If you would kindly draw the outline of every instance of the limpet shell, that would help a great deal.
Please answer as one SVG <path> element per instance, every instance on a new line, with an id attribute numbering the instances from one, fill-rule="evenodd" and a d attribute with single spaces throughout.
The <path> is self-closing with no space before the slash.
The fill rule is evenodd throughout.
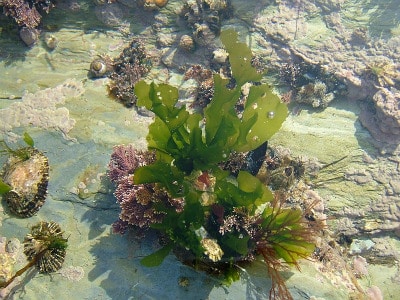
<path id="1" fill-rule="evenodd" d="M 29 147 L 17 150 L 19 153 L 23 152 L 28 154 L 28 159 L 24 159 L 14 154 L 10 156 L 5 166 L 3 173 L 3 181 L 12 187 L 12 190 L 5 194 L 4 197 L 8 205 L 11 212 L 16 215 L 23 218 L 29 217 L 37 213 L 38 211 L 44 203 L 46 198 L 49 175 L 49 166 L 47 157 L 43 153 L 32 147 Z"/>
<path id="2" fill-rule="evenodd" d="M 59 224 L 53 222 L 46 222 L 42 221 L 35 225 L 31 229 L 31 233 L 26 236 L 24 240 L 24 253 L 29 261 L 33 260 L 38 255 L 40 255 L 35 264 L 40 273 L 50 273 L 59 270 L 64 262 L 66 254 L 66 250 L 62 248 L 55 248 L 50 245 L 57 239 L 65 241 L 67 240 L 63 237 L 63 232 Z"/>

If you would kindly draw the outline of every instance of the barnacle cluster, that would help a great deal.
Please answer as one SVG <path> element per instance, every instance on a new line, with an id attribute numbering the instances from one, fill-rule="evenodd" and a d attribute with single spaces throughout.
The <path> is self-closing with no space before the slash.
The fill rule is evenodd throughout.
<path id="1" fill-rule="evenodd" d="M 305 163 L 299 158 L 292 158 L 290 154 L 278 148 L 276 149 L 268 148 L 266 154 L 259 172 L 257 175 L 258 178 L 272 189 L 275 190 L 286 190 L 290 188 L 295 182 L 299 180 L 304 176 L 306 169 Z"/>
<path id="2" fill-rule="evenodd" d="M 339 95 L 343 94 L 345 91 L 345 85 L 338 80 L 334 75 L 325 71 L 320 65 L 312 65 L 302 61 L 298 62 L 284 64 L 282 68 L 279 70 L 279 74 L 282 80 L 285 84 L 288 84 L 291 89 L 290 93 L 286 94 L 287 98 L 286 102 L 294 101 L 300 103 L 305 103 L 310 105 L 313 107 L 324 108 Z"/>
<path id="3" fill-rule="evenodd" d="M 324 108 L 328 106 L 331 101 L 335 98 L 334 92 L 327 92 L 327 87 L 325 83 L 321 81 L 317 80 L 315 82 L 306 84 L 307 85 L 302 86 L 298 89 L 296 94 L 295 101 L 299 103 L 305 103 L 309 104 L 313 107 L 319 107 Z"/>
<path id="4" fill-rule="evenodd" d="M 199 1 L 193 0 L 185 0 L 182 8 L 179 14 L 180 16 L 192 30 L 192 36 L 195 42 L 200 45 L 208 45 L 220 32 L 222 20 L 227 19 L 231 16 L 233 10 L 230 0 L 203 0 Z"/>

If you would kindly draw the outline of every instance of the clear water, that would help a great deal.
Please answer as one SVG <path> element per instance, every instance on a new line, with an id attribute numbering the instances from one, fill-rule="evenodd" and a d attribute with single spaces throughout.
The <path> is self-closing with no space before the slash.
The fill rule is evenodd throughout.
<path id="1" fill-rule="evenodd" d="M 89 64 L 101 54 L 117 57 L 134 35 L 140 37 L 156 62 L 147 79 L 171 83 L 182 91 L 181 98 L 189 98 L 192 83 L 184 82 L 181 67 L 209 60 L 205 46 L 200 46 L 193 52 L 176 51 L 178 37 L 193 31 L 183 22 L 177 23 L 177 9 L 186 1 L 170 0 L 166 7 L 150 12 L 136 6 L 118 5 L 123 14 L 114 26 L 107 26 L 95 13 L 99 6 L 90 0 L 77 3 L 62 1 L 50 13 L 43 16 L 40 39 L 33 47 L 26 47 L 19 38 L 14 21 L 4 16 L 0 17 L 0 137 L 13 145 L 26 130 L 33 137 L 36 147 L 47 154 L 50 165 L 50 179 L 47 201 L 36 216 L 25 219 L 18 219 L 9 214 L 5 202 L 0 208 L 0 237 L 22 239 L 37 221 L 56 221 L 65 230 L 69 245 L 64 267 L 51 276 L 37 274 L 33 271 L 20 277 L 11 289 L 0 291 L 1 297 L 29 299 L 252 299 L 267 299 L 271 283 L 262 262 L 257 261 L 242 274 L 242 279 L 226 288 L 214 278 L 183 265 L 171 254 L 160 267 L 148 269 L 140 265 L 140 259 L 158 248 L 156 237 L 139 240 L 131 232 L 123 236 L 111 234 L 111 225 L 118 217 L 119 209 L 112 194 L 114 188 L 104 179 L 113 145 L 133 143 L 140 148 L 146 147 L 145 137 L 151 118 L 139 115 L 134 109 L 128 109 L 108 96 L 106 79 L 92 79 L 88 77 Z M 331 240 L 338 245 L 323 261 L 301 261 L 301 272 L 291 268 L 283 273 L 294 299 L 347 299 L 352 295 L 369 295 L 370 299 L 380 299 L 378 289 L 383 293 L 385 299 L 396 299 L 396 290 L 400 279 L 398 261 L 400 248 L 399 237 L 400 176 L 397 135 L 374 130 L 385 120 L 381 119 L 365 128 L 360 122 L 360 115 L 364 112 L 375 121 L 376 101 L 373 96 L 384 87 L 399 99 L 400 71 L 400 4 L 399 0 L 385 1 L 315 1 L 299 0 L 295 1 L 232 1 L 234 12 L 231 18 L 222 22 L 222 28 L 234 27 L 270 71 L 264 80 L 276 85 L 276 91 L 284 95 L 291 87 L 279 80 L 279 70 L 300 57 L 310 65 L 321 65 L 347 87 L 349 93 L 342 93 L 338 83 L 333 101 L 325 108 L 314 108 L 310 105 L 293 101 L 290 105 L 291 112 L 281 130 L 270 142 L 273 146 L 282 146 L 291 150 L 293 156 L 302 156 L 327 164 L 344 159 L 321 171 L 314 183 L 315 189 L 324 200 Z M 23 254 L 11 262 L 0 255 L 0 265 L 4 271 L 8 265 L 14 265 L 14 272 L 24 265 Z M 59 42 L 53 51 L 46 47 L 45 34 L 52 34 Z M 360 271 L 358 255 L 367 259 L 367 273 L 360 275 Z M 338 244 L 345 237 L 352 237 L 347 246 Z M 385 70 L 373 72 L 373 67 Z M 308 76 L 320 76 L 311 72 Z"/>

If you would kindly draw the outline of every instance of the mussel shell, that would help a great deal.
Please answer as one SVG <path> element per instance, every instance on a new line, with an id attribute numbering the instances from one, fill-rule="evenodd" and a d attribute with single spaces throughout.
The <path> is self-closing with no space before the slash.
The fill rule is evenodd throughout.
<path id="1" fill-rule="evenodd" d="M 30 147 L 17 150 L 20 152 L 25 150 L 28 155 L 29 159 L 24 159 L 14 154 L 11 155 L 6 164 L 3 174 L 3 181 L 12 187 L 12 190 L 5 194 L 4 197 L 11 212 L 16 215 L 23 218 L 29 217 L 37 213 L 45 201 L 47 193 L 47 189 L 49 177 L 49 166 L 47 157 L 43 153 L 32 147 Z"/>
<path id="2" fill-rule="evenodd" d="M 52 239 L 59 238 L 63 239 L 63 232 L 58 224 L 54 222 L 46 222 L 42 221 L 32 227 L 31 233 L 26 236 L 24 240 L 24 253 L 29 261 L 33 260 L 38 254 L 44 251 L 40 257 L 35 264 L 40 273 L 49 273 L 54 272 L 60 269 L 64 262 L 66 254 L 66 250 L 64 249 L 52 248 L 54 249 L 48 249 L 49 243 Z"/>

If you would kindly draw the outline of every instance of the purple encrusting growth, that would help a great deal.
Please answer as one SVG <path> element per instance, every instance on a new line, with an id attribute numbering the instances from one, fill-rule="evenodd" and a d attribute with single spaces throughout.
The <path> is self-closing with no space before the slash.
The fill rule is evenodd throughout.
<path id="1" fill-rule="evenodd" d="M 133 176 L 127 176 L 122 180 L 120 181 L 114 194 L 116 197 L 119 204 L 120 204 L 121 210 L 119 217 L 121 221 L 127 222 L 128 224 L 137 226 L 141 228 L 145 228 L 154 223 L 158 223 L 162 221 L 163 213 L 157 211 L 153 208 L 153 204 L 159 200 L 156 193 L 153 188 L 152 185 L 148 184 L 135 185 L 133 182 Z"/>
<path id="2" fill-rule="evenodd" d="M 134 173 L 137 168 L 150 164 L 155 161 L 155 154 L 151 151 L 143 151 L 135 149 L 133 145 L 120 145 L 114 147 L 110 162 L 108 166 L 109 170 L 108 175 L 111 181 L 117 185 L 114 195 L 121 208 L 119 219 L 113 225 L 113 232 L 122 234 L 125 233 L 129 226 L 132 225 L 142 229 L 146 229 L 152 224 L 161 222 L 164 216 L 163 212 L 157 211 L 154 207 L 154 203 L 162 201 L 165 205 L 174 207 L 178 211 L 182 210 L 183 204 L 183 200 L 179 199 L 173 199 L 168 195 L 166 191 L 155 184 L 134 184 Z"/>
<path id="3" fill-rule="evenodd" d="M 139 167 L 146 165 L 154 161 L 154 155 L 147 151 L 141 151 L 134 148 L 133 145 L 119 145 L 114 147 L 110 162 L 108 166 L 108 175 L 111 181 L 118 184 L 122 180 L 127 176 L 132 175 L 135 170 Z"/>
<path id="4" fill-rule="evenodd" d="M 136 225 L 140 227 L 148 226 L 151 222 L 151 214 L 149 201 L 144 200 L 141 196 L 138 197 L 137 191 L 143 189 L 141 186 L 135 186 L 133 183 L 133 173 L 137 168 L 150 163 L 154 160 L 154 154 L 148 151 L 141 151 L 136 149 L 131 145 L 119 145 L 114 147 L 108 167 L 108 175 L 111 181 L 118 185 L 114 194 L 121 207 L 121 212 L 117 221 L 113 225 L 113 232 L 122 234 L 125 233 L 129 225 Z"/>

